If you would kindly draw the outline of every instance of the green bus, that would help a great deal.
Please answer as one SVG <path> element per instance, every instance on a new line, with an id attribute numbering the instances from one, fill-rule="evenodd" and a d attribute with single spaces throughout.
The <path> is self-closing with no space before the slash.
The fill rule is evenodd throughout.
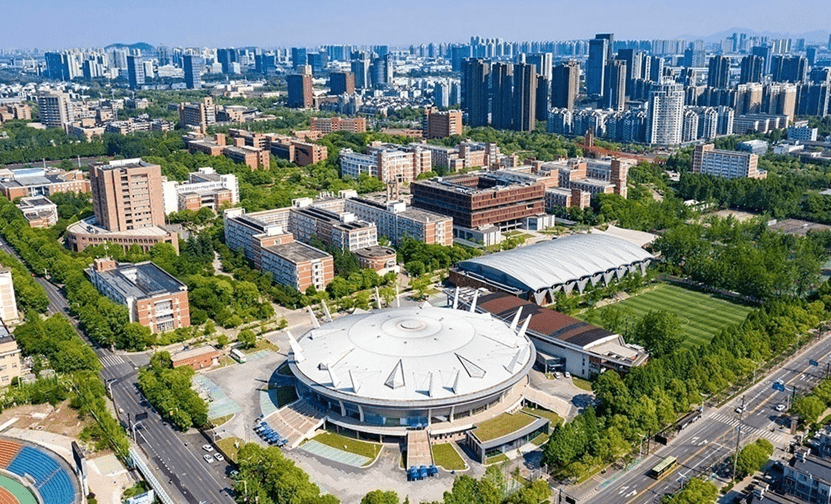
<path id="1" fill-rule="evenodd" d="M 671 472 L 676 468 L 677 464 L 677 458 L 673 456 L 669 456 L 660 461 L 660 462 L 651 469 L 649 475 L 655 479 L 659 479 L 667 474 Z"/>

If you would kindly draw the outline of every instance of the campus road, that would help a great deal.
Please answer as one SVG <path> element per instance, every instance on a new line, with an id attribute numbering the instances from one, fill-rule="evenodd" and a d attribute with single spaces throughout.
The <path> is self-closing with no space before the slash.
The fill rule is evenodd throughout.
<path id="1" fill-rule="evenodd" d="M 720 408 L 705 408 L 702 418 L 685 429 L 666 446 L 658 450 L 627 471 L 609 476 L 608 480 L 580 485 L 579 491 L 564 490 L 563 503 L 570 494 L 577 502 L 598 503 L 644 503 L 659 502 L 661 496 L 678 490 L 686 479 L 694 477 L 712 477 L 714 468 L 725 462 L 735 450 L 738 432 L 739 416 L 735 410 L 741 403 L 741 396 L 745 398 L 745 410 L 742 420 L 742 446 L 760 437 L 770 440 L 776 448 L 786 447 L 793 438 L 788 432 L 787 414 L 776 412 L 775 407 L 779 404 L 786 404 L 795 389 L 797 394 L 811 388 L 825 375 L 831 352 L 831 333 L 825 333 L 821 339 L 802 349 L 737 398 L 730 401 Z M 654 480 L 648 474 L 650 469 L 663 459 L 672 455 L 678 459 L 677 469 L 660 480 Z M 773 389 L 773 383 L 781 379 L 787 388 L 785 393 Z M 810 360 L 817 361 L 819 366 L 811 365 Z"/>
<path id="2" fill-rule="evenodd" d="M 118 416 L 123 425 L 128 425 L 128 413 L 132 419 L 138 413 L 148 413 L 148 418 L 140 422 L 136 429 L 136 440 L 151 461 L 151 468 L 174 502 L 196 504 L 230 504 L 234 502 L 231 489 L 233 481 L 228 477 L 231 467 L 225 462 L 214 461 L 210 464 L 203 460 L 201 446 L 208 441 L 200 434 L 187 434 L 179 432 L 161 418 L 143 398 L 139 392 L 135 383 L 137 379 L 137 367 L 148 362 L 147 355 L 130 356 L 116 353 L 104 348 L 96 348 L 78 328 L 77 322 L 69 313 L 68 303 L 59 288 L 43 278 L 35 277 L 36 281 L 45 289 L 49 300 L 48 313 L 53 314 L 59 313 L 68 317 L 81 338 L 93 347 L 103 367 L 101 375 L 110 390 L 113 402 L 118 411 Z M 0 249 L 20 259 L 16 252 L 0 236 Z"/>

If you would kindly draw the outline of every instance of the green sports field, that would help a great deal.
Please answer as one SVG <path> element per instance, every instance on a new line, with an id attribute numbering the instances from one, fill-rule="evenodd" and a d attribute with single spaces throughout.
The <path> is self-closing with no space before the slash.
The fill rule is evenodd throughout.
<path id="1" fill-rule="evenodd" d="M 614 304 L 602 308 L 597 311 L 609 309 L 628 309 L 636 321 L 651 310 L 663 310 L 678 314 L 687 336 L 684 346 L 695 346 L 708 343 L 719 330 L 732 324 L 741 323 L 753 308 L 737 304 L 703 293 L 668 284 L 660 284 L 655 288 Z"/>
<path id="2" fill-rule="evenodd" d="M 0 475 L 0 487 L 1 487 L 11 493 L 17 500 L 20 504 L 37 504 L 37 501 L 33 494 L 23 485 L 18 481 L 3 475 Z"/>

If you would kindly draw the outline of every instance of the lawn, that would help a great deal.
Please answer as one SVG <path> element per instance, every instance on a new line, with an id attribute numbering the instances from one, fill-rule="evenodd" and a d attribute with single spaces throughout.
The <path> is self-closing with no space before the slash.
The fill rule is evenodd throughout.
<path id="1" fill-rule="evenodd" d="M 382 449 L 382 444 L 362 441 L 340 435 L 334 432 L 324 431 L 313 438 L 315 441 L 334 448 L 366 457 L 374 461 Z"/>
<path id="2" fill-rule="evenodd" d="M 466 468 L 465 462 L 453 446 L 453 443 L 444 443 L 440 444 L 432 445 L 432 452 L 435 465 L 440 466 L 449 471 L 456 470 L 462 470 Z"/>
<path id="3" fill-rule="evenodd" d="M 279 386 L 274 389 L 276 391 L 276 395 L 277 403 L 278 407 L 282 407 L 287 404 L 289 404 L 297 400 L 298 397 L 294 386 Z"/>
<path id="4" fill-rule="evenodd" d="M 225 456 L 228 459 L 236 464 L 237 462 L 237 457 L 238 449 L 234 443 L 239 442 L 240 446 L 245 443 L 240 438 L 234 437 L 229 437 L 217 440 L 215 444 Z"/>
<path id="5" fill-rule="evenodd" d="M 752 308 L 731 302 L 703 293 L 668 284 L 660 284 L 655 288 L 614 304 L 598 309 L 598 312 L 610 309 L 628 309 L 637 320 L 652 310 L 664 310 L 678 314 L 687 337 L 685 344 L 688 348 L 708 343 L 717 332 L 726 326 L 741 323 Z M 598 321 L 603 313 L 597 313 Z"/>
<path id="6" fill-rule="evenodd" d="M 262 350 L 270 350 L 274 352 L 279 351 L 279 347 L 271 342 L 264 338 L 258 338 L 254 346 L 250 348 L 239 348 L 243 353 L 248 354 Z"/>
<path id="7" fill-rule="evenodd" d="M 473 432 L 481 442 L 487 441 L 498 438 L 516 431 L 532 423 L 536 418 L 521 412 L 512 414 L 504 413 L 496 417 L 478 424 Z"/>
<path id="8" fill-rule="evenodd" d="M 573 385 L 581 389 L 585 390 L 589 392 L 593 392 L 591 382 L 582 378 L 572 375 L 572 378 L 571 378 Z"/>
<path id="9" fill-rule="evenodd" d="M 550 428 L 554 428 L 558 424 L 562 423 L 561 417 L 554 412 L 549 411 L 544 409 L 527 406 L 522 409 L 523 413 L 524 412 L 531 415 L 549 419 L 550 421 Z"/>
<path id="10" fill-rule="evenodd" d="M 501 453 L 496 455 L 489 457 L 485 460 L 485 465 L 493 464 L 495 463 L 506 462 L 510 460 L 504 453 Z"/>

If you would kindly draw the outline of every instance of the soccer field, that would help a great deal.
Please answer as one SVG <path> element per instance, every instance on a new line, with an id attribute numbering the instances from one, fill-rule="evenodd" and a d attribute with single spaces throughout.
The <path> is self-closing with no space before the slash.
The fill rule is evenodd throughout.
<path id="1" fill-rule="evenodd" d="M 663 310 L 678 314 L 687 337 L 684 345 L 690 347 L 708 343 L 717 332 L 724 327 L 742 322 L 753 308 L 737 304 L 703 293 L 668 284 L 659 284 L 656 288 L 614 304 L 602 308 L 597 311 L 609 309 L 628 309 L 636 321 L 651 310 Z"/>

